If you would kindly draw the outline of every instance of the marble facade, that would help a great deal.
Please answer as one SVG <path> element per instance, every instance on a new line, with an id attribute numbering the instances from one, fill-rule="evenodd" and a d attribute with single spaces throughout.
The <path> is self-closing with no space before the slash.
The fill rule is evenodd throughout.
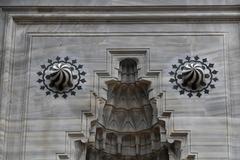
<path id="1" fill-rule="evenodd" d="M 92 145 L 105 153 L 113 154 L 115 159 L 156 159 L 156 152 L 160 154 L 159 158 L 173 160 L 238 160 L 240 156 L 240 102 L 239 95 L 240 85 L 239 80 L 240 49 L 239 34 L 240 10 L 239 2 L 234 0 L 227 2 L 222 0 L 176 1 L 127 1 L 123 0 L 83 1 L 76 2 L 72 0 L 66 2 L 54 0 L 45 0 L 40 2 L 32 1 L 4 1 L 0 1 L 1 10 L 0 14 L 1 82 L 0 131 L 0 160 L 69 160 L 102 159 L 98 156 L 90 157 L 101 153 L 91 149 Z M 187 91 L 182 95 L 178 85 L 170 81 L 175 76 L 170 73 L 176 71 L 175 65 L 180 65 L 179 60 L 187 61 L 185 57 L 190 57 L 197 62 L 196 55 L 201 63 L 209 68 L 208 72 L 202 75 L 207 79 L 212 76 L 211 80 L 205 80 L 209 86 L 203 91 L 204 85 L 201 80 L 196 84 L 203 86 L 200 92 L 189 96 Z M 55 90 L 48 84 L 48 80 L 54 81 L 53 87 L 59 84 L 54 78 L 47 78 L 51 65 L 59 61 L 68 66 L 67 70 L 60 79 L 64 84 Z M 134 71 L 135 78 L 124 77 L 120 74 L 122 70 L 120 65 L 124 59 L 130 59 L 137 62 Z M 124 112 L 112 109 L 119 105 L 126 109 L 139 108 L 135 106 L 145 106 L 145 110 Z M 128 83 L 138 81 L 137 87 L 130 90 L 120 83 L 121 79 L 127 79 Z M 68 73 L 73 73 L 71 83 L 66 81 Z M 121 105 L 124 98 L 128 100 L 127 105 Z M 130 119 L 125 125 L 120 124 L 125 122 L 124 117 Z M 137 99 L 127 99 L 136 94 Z M 144 156 L 154 152 L 154 156 Z M 106 155 L 103 159 L 113 159 Z M 195 73 L 201 74 L 201 69 Z M 156 151 L 162 147 L 161 152 Z"/>

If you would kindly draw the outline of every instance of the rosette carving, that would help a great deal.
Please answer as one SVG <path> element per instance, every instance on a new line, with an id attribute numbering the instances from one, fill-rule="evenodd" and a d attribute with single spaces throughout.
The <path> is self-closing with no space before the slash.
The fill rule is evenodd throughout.
<path id="1" fill-rule="evenodd" d="M 169 72 L 170 76 L 172 76 L 169 81 L 170 82 L 174 84 L 173 89 L 179 90 L 180 95 L 185 94 L 183 93 L 189 92 L 186 94 L 190 97 L 192 97 L 195 92 L 196 96 L 201 97 L 202 93 L 207 94 L 209 94 L 209 88 L 213 89 L 215 86 L 214 82 L 218 81 L 218 79 L 215 75 L 219 72 L 214 69 L 214 64 L 208 62 L 207 58 L 202 59 L 202 60 L 197 56 L 196 56 L 192 58 L 188 56 L 184 59 L 180 59 L 178 60 L 178 64 L 173 64 L 172 66 L 173 70 Z"/>
<path id="2" fill-rule="evenodd" d="M 79 90 L 83 89 L 82 88 L 82 84 L 86 82 L 86 80 L 82 77 L 85 76 L 86 72 L 82 71 L 83 65 L 79 64 L 77 66 L 77 60 L 70 60 L 68 56 L 63 59 L 59 58 L 61 57 L 56 57 L 56 59 L 54 60 L 48 59 L 48 63 L 46 66 L 45 64 L 41 65 L 42 71 L 37 72 L 38 76 L 40 76 L 40 78 L 36 81 L 41 84 L 40 89 L 42 90 L 46 90 L 46 95 L 51 95 L 51 92 L 55 98 L 58 98 L 61 94 L 63 98 L 67 98 L 69 96 L 66 94 L 70 93 L 71 95 L 75 95 L 76 93 L 76 89 Z"/>

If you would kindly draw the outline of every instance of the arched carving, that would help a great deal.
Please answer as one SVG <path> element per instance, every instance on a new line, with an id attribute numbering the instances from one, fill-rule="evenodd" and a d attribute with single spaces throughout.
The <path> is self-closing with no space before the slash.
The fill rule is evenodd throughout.
<path id="1" fill-rule="evenodd" d="M 122 142 L 122 155 L 127 156 L 132 156 L 136 155 L 136 139 L 134 135 L 125 135 L 124 137 L 123 135 Z"/>
<path id="2" fill-rule="evenodd" d="M 139 139 L 139 154 L 142 155 L 151 153 L 151 146 L 152 142 L 151 141 L 151 137 L 150 133 L 142 133 L 144 134 L 140 134 Z"/>
<path id="3" fill-rule="evenodd" d="M 96 131 L 96 148 L 101 149 L 103 148 L 103 129 L 101 128 L 97 128 Z"/>
<path id="4" fill-rule="evenodd" d="M 117 135 L 113 133 L 107 133 L 106 138 L 106 143 L 105 141 L 106 147 L 106 151 L 111 154 L 117 154 Z"/>
<path id="5" fill-rule="evenodd" d="M 136 81 L 137 79 L 138 72 L 137 71 L 137 63 L 134 59 L 128 58 L 124 59 L 120 62 L 120 70 L 119 70 L 121 77 L 121 82 L 124 83 L 132 83 Z"/>

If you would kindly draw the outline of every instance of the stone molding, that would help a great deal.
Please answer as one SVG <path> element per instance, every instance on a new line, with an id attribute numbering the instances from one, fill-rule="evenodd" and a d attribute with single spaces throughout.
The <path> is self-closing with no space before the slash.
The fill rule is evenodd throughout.
<path id="1" fill-rule="evenodd" d="M 230 6 L 225 6 L 214 5 L 210 6 L 128 6 L 113 6 L 109 7 L 105 6 L 77 7 L 3 7 L 2 10 L 10 15 L 14 20 L 19 23 L 37 23 L 51 22 L 53 23 L 61 21 L 62 23 L 81 22 L 81 23 L 86 22 L 129 22 L 133 23 L 138 22 L 154 22 L 158 23 L 165 22 L 199 21 L 239 21 L 240 17 L 240 6 L 236 5 Z"/>

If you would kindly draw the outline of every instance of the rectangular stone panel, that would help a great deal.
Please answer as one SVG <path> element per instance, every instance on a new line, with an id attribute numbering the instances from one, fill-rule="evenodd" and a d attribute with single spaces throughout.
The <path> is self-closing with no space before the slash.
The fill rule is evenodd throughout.
<path id="1" fill-rule="evenodd" d="M 100 74 L 107 79 L 112 76 L 109 72 L 109 66 L 111 62 L 109 50 L 119 51 L 126 50 L 145 50 L 149 53 L 147 61 L 149 72 L 160 72 L 159 84 L 159 90 L 164 96 L 160 98 L 167 114 L 171 112 L 169 133 L 173 134 L 178 131 L 189 131 L 190 139 L 186 147 L 190 149 L 189 153 L 196 153 L 198 159 L 204 160 L 209 159 L 229 159 L 231 152 L 235 153 L 233 157 L 237 155 L 238 144 L 230 140 L 232 134 L 238 142 L 238 93 L 238 64 L 239 52 L 238 23 L 202 23 L 198 22 L 172 23 L 129 23 L 87 22 L 49 23 L 45 22 L 31 23 L 21 23 L 10 18 L 7 23 L 10 28 L 6 28 L 5 47 L 3 78 L 3 92 L 1 113 L 5 119 L 1 121 L 5 142 L 3 155 L 6 159 L 43 160 L 56 159 L 58 154 L 65 155 L 70 154 L 69 147 L 69 133 L 73 133 L 89 135 L 89 124 L 94 117 L 99 106 L 96 99 L 101 98 L 95 91 L 96 79 Z M 187 94 L 181 95 L 179 91 L 173 88 L 174 84 L 169 81 L 172 77 L 168 72 L 175 71 L 174 64 L 179 65 L 179 59 L 186 60 L 187 55 L 193 58 L 197 55 L 201 61 L 206 58 L 208 63 L 213 63 L 217 79 L 213 88 L 209 90 L 209 94 L 202 93 L 200 98 L 194 95 L 190 98 Z M 83 76 L 87 82 L 81 83 L 82 89 L 76 90 L 75 96 L 68 93 L 68 97 L 63 98 L 61 94 L 56 99 L 53 94 L 47 95 L 47 88 L 41 89 L 43 82 L 36 82 L 43 77 L 37 74 L 42 71 L 53 61 L 57 61 L 57 57 L 63 59 L 68 57 L 70 62 L 77 59 L 77 64 L 83 65 L 81 71 L 87 72 Z M 231 118 L 236 118 L 231 126 Z M 101 90 L 104 86 L 98 85 Z M 131 57 L 131 53 L 125 55 Z"/>

